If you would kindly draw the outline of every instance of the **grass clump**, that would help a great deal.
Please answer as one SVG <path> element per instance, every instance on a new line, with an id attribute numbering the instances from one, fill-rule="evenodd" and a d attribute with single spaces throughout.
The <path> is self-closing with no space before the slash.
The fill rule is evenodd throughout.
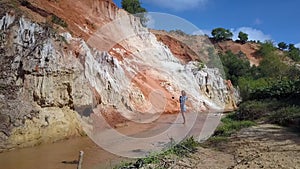
<path id="1" fill-rule="evenodd" d="M 210 137 L 208 140 L 208 142 L 227 142 L 228 141 L 228 137 L 222 136 L 212 136 L 214 137 Z"/>
<path id="2" fill-rule="evenodd" d="M 232 119 L 232 114 L 228 116 L 230 117 L 226 117 L 221 120 L 222 124 L 219 126 L 217 128 L 214 134 L 214 136 L 221 136 L 228 137 L 232 134 L 244 128 L 250 127 L 256 124 L 255 122 L 246 120 L 244 121 L 237 121 Z"/>
<path id="3" fill-rule="evenodd" d="M 237 118 L 237 114 L 236 112 L 228 114 L 227 116 L 221 119 L 221 123 L 217 128 L 214 133 L 213 136 L 203 143 L 201 143 L 201 146 L 205 148 L 211 148 L 215 149 L 219 151 L 224 151 L 222 150 L 226 149 L 227 143 L 230 139 L 230 136 L 235 133 L 244 128 L 247 128 L 255 125 L 257 124 L 253 121 L 247 120 L 238 120 Z"/>
<path id="4" fill-rule="evenodd" d="M 177 144 L 175 142 L 172 138 L 169 145 L 171 145 L 160 153 L 154 153 L 144 158 L 138 159 L 137 161 L 133 162 L 123 162 L 125 163 L 119 165 L 113 168 L 118 169 L 122 169 L 137 168 L 146 167 L 151 165 L 152 166 L 148 168 L 162 168 L 160 169 L 168 168 L 174 163 L 176 159 L 188 156 L 192 153 L 195 153 L 199 144 L 193 137 L 191 137 L 184 140 Z"/>

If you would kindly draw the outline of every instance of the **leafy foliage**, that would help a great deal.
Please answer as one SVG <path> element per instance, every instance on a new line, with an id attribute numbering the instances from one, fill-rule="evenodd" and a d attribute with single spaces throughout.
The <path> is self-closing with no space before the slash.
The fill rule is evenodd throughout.
<path id="1" fill-rule="evenodd" d="M 250 120 L 252 121 L 260 119 L 266 117 L 270 114 L 270 111 L 273 111 L 277 109 L 281 106 L 284 105 L 279 102 L 280 101 L 273 100 L 263 101 L 265 102 L 255 100 L 251 100 L 243 103 L 239 106 L 239 108 L 234 117 L 235 120 Z"/>
<path id="2" fill-rule="evenodd" d="M 288 56 L 293 60 L 297 62 L 300 61 L 300 49 L 295 47 L 293 44 L 290 44 L 289 47 Z"/>
<path id="3" fill-rule="evenodd" d="M 139 0 L 122 0 L 121 4 L 123 9 L 124 9 L 128 12 L 132 14 L 141 13 L 142 13 L 146 12 L 146 9 L 141 6 L 141 4 Z"/>
<path id="4" fill-rule="evenodd" d="M 278 110 L 273 114 L 270 117 L 270 122 L 284 126 L 291 126 L 296 127 L 300 129 L 300 107 L 298 106 L 292 106 L 288 107 L 284 107 Z"/>
<path id="5" fill-rule="evenodd" d="M 239 32 L 238 38 L 239 38 L 241 43 L 246 43 L 248 40 L 248 34 L 247 34 L 243 32 Z"/>
<path id="6" fill-rule="evenodd" d="M 262 59 L 259 66 L 254 66 L 250 67 L 246 61 L 231 52 L 227 52 L 220 56 L 227 76 L 234 84 L 239 86 L 241 95 L 244 102 L 240 104 L 237 112 L 233 115 L 231 115 L 231 120 L 223 120 L 224 124 L 217 129 L 216 136 L 228 136 L 240 126 L 242 122 L 248 120 L 252 121 L 261 120 L 287 126 L 295 126 L 300 128 L 300 70 L 295 63 L 293 65 L 289 65 L 283 62 L 280 54 L 271 41 L 266 41 L 265 43 L 261 43 L 261 47 L 255 54 Z M 288 44 L 288 51 L 284 51 L 283 54 L 285 54 L 295 61 L 300 61 L 300 50 L 292 44 Z M 286 43 L 281 43 L 277 46 L 283 50 L 287 48 Z"/>
<path id="7" fill-rule="evenodd" d="M 268 56 L 273 55 L 276 50 L 276 49 L 273 44 L 273 42 L 269 41 L 264 42 L 266 43 L 262 43 L 260 48 L 256 53 L 257 55 L 262 57 L 264 58 Z"/>
<path id="8" fill-rule="evenodd" d="M 145 12 L 147 12 L 147 10 L 141 6 L 141 2 L 138 0 L 122 0 L 121 5 L 123 9 L 132 14 L 136 14 L 140 19 L 141 20 L 141 24 L 144 26 L 146 26 L 146 22 L 148 21 L 147 17 L 145 16 Z"/>
<path id="9" fill-rule="evenodd" d="M 264 99 L 264 100 L 259 101 L 257 100 L 247 101 L 241 104 L 238 111 L 234 114 L 236 120 L 263 120 L 267 122 L 281 125 L 286 126 L 296 127 L 296 128 L 300 129 L 300 106 L 292 104 L 288 101 Z"/>
<path id="10" fill-rule="evenodd" d="M 227 53 L 221 55 L 220 57 L 224 67 L 224 70 L 226 74 L 226 78 L 230 79 L 231 80 L 233 85 L 238 85 L 238 78 L 248 73 L 250 68 L 250 63 L 248 60 L 244 59 L 240 59 L 234 54 L 230 51 L 225 52 Z"/>
<path id="11" fill-rule="evenodd" d="M 230 30 L 222 28 L 216 28 L 214 29 L 213 29 L 211 33 L 213 37 L 216 41 L 221 41 L 228 40 L 232 39 L 233 34 Z"/>
<path id="12" fill-rule="evenodd" d="M 288 48 L 289 51 L 295 48 L 296 48 L 294 44 L 290 44 L 289 43 Z"/>
<path id="13" fill-rule="evenodd" d="M 300 96 L 300 82 L 298 79 L 297 81 L 285 79 L 280 79 L 282 80 L 274 81 L 270 81 L 268 85 L 252 89 L 250 92 L 250 98 L 253 99 L 260 99 L 275 98 L 279 99 L 286 98 L 294 96 Z"/>
<path id="14" fill-rule="evenodd" d="M 284 50 L 288 48 L 288 46 L 285 42 L 282 42 L 278 43 L 278 45 L 279 49 Z"/>
<path id="15" fill-rule="evenodd" d="M 273 54 L 270 54 L 263 57 L 265 58 L 261 61 L 259 66 L 257 67 L 259 72 L 259 76 L 257 77 L 267 77 L 276 78 L 280 78 L 285 76 L 289 68 L 289 66 L 282 62 L 279 56 L 273 52 Z"/>
<path id="16" fill-rule="evenodd" d="M 300 89 L 299 80 L 293 79 L 291 79 L 287 77 L 281 79 L 265 78 L 260 78 L 256 80 L 252 79 L 248 77 L 244 77 L 239 79 L 239 83 L 241 94 L 244 100 L 266 99 L 274 98 L 279 99 L 288 99 L 294 97 L 299 97 L 300 95 Z"/>
<path id="17" fill-rule="evenodd" d="M 287 75 L 286 73 L 287 77 L 287 78 L 292 79 L 299 79 L 300 75 L 300 70 L 298 65 L 297 67 L 295 63 L 294 65 L 290 66 L 288 70 L 287 71 Z"/>
<path id="18" fill-rule="evenodd" d="M 286 76 L 290 68 L 289 66 L 282 62 L 280 57 L 276 51 L 276 48 L 274 47 L 272 42 L 268 41 L 264 43 L 262 43 L 260 48 L 256 53 L 256 55 L 261 57 L 262 59 L 259 66 L 255 67 L 256 66 L 251 67 L 248 72 L 241 77 L 241 78 L 246 77 L 248 77 L 248 81 L 249 79 L 253 79 L 255 80 L 261 78 L 275 78 L 273 79 L 279 78 L 279 79 Z"/>
<path id="19" fill-rule="evenodd" d="M 259 66 L 254 66 L 250 67 L 249 60 L 241 58 L 229 51 L 224 54 L 219 55 L 223 64 L 226 77 L 232 81 L 233 85 L 239 86 L 241 95 L 244 101 L 245 100 L 276 98 L 278 99 L 282 98 L 286 98 L 289 96 L 294 96 L 298 95 L 300 88 L 299 84 L 300 70 L 295 66 L 289 66 L 281 61 L 281 59 L 272 42 L 268 41 L 261 44 L 260 48 L 256 53 L 262 57 L 262 60 Z M 296 50 L 293 45 L 289 45 L 290 50 Z"/>

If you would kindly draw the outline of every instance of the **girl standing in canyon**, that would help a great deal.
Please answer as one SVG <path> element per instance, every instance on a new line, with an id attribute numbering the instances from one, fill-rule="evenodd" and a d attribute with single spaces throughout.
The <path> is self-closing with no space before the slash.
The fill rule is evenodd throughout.
<path id="1" fill-rule="evenodd" d="M 184 113 L 186 112 L 186 108 L 185 103 L 188 98 L 187 99 L 186 93 L 183 89 L 181 92 L 181 96 L 179 97 L 180 107 L 181 112 L 183 119 L 183 124 L 185 124 L 185 117 Z"/>

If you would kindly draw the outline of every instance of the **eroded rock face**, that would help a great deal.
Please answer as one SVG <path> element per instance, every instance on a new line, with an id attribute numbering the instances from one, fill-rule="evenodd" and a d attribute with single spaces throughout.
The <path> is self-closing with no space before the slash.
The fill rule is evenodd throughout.
<path id="1" fill-rule="evenodd" d="M 76 65 L 71 59 L 72 56 L 65 55 L 63 50 L 64 44 L 57 35 L 53 34 L 50 29 L 43 27 L 24 18 L 17 18 L 13 15 L 7 14 L 0 19 L 1 45 L 0 52 L 1 62 L 0 82 L 1 88 L 0 92 L 1 118 L 1 137 L 0 150 L 33 145 L 43 142 L 49 142 L 68 137 L 72 135 L 79 135 L 81 132 L 80 126 L 77 120 L 77 114 L 72 110 L 74 106 L 74 102 L 80 103 L 76 97 L 75 93 L 77 89 L 83 91 L 86 85 L 80 85 L 85 82 L 80 78 L 80 64 Z M 84 97 L 84 93 L 80 95 L 82 104 L 84 99 L 89 103 L 93 100 Z"/>
<path id="2" fill-rule="evenodd" d="M 195 61 L 196 60 L 200 61 L 200 59 L 198 55 L 188 46 L 184 43 L 172 37 L 165 32 L 161 33 L 163 32 L 155 31 L 153 29 L 152 33 L 153 32 L 157 38 L 157 40 L 162 42 L 168 46 L 174 55 L 175 56 L 179 59 L 183 61 L 185 64 L 191 61 Z"/>
<path id="3" fill-rule="evenodd" d="M 77 12 L 92 4 L 93 8 L 92 12 L 85 15 L 81 14 L 80 19 L 75 23 L 74 18 L 68 19 L 63 13 L 59 13 L 61 18 L 66 18 L 66 22 L 72 27 L 68 30 L 81 32 L 84 36 L 75 33 L 71 34 L 65 30 L 60 34 L 53 32 L 53 29 L 25 18 L 9 13 L 1 15 L 0 24 L 1 65 L 0 80 L 0 151 L 14 148 L 30 146 L 45 142 L 50 142 L 76 135 L 80 135 L 82 131 L 81 125 L 88 126 L 93 124 L 92 114 L 105 116 L 111 125 L 124 120 L 139 120 L 144 116 L 144 122 L 151 121 L 152 115 L 158 115 L 162 113 L 179 113 L 179 104 L 178 100 L 181 90 L 185 90 L 189 98 L 187 105 L 189 111 L 202 112 L 204 103 L 207 110 L 212 109 L 224 110 L 226 108 L 235 108 L 236 98 L 217 70 L 204 67 L 199 69 L 199 62 L 189 60 L 185 63 L 175 56 L 167 46 L 157 40 L 156 36 L 143 27 L 138 20 L 124 11 L 116 8 L 111 2 L 103 1 L 87 1 L 85 5 L 79 6 L 69 6 L 70 10 L 75 8 Z M 39 1 L 33 2 L 41 5 L 45 11 L 49 13 L 58 11 L 62 8 L 66 8 L 72 1 L 56 2 L 48 1 L 44 3 L 51 3 L 48 8 Z M 86 19 L 92 19 L 96 25 L 88 26 L 79 22 Z M 92 112 L 93 108 L 97 108 L 101 112 Z"/>

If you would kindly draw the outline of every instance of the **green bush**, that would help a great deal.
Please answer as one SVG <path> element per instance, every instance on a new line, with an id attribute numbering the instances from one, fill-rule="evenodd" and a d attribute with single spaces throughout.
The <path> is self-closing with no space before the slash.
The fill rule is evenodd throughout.
<path id="1" fill-rule="evenodd" d="M 147 12 L 146 9 L 141 6 L 141 2 L 138 0 L 122 0 L 121 4 L 123 9 L 132 14 L 142 13 Z"/>
<path id="2" fill-rule="evenodd" d="M 269 100 L 263 99 L 265 100 L 257 101 L 248 101 L 241 104 L 238 110 L 235 114 L 230 115 L 231 117 L 229 118 L 236 120 L 248 120 L 252 121 L 257 120 L 264 120 L 265 122 L 291 127 L 296 127 L 300 128 L 300 106 L 296 104 L 292 104 L 290 100 Z M 225 126 L 223 130 L 228 130 L 228 126 Z"/>
<path id="3" fill-rule="evenodd" d="M 146 25 L 149 19 L 147 17 L 145 13 L 148 11 L 143 7 L 141 6 L 141 2 L 138 0 L 122 0 L 121 4 L 123 9 L 132 14 L 136 14 L 134 15 L 141 19 L 140 20 L 140 21 L 143 26 L 148 26 Z"/>
<path id="4" fill-rule="evenodd" d="M 220 28 L 217 28 L 213 29 L 211 33 L 214 39 L 217 41 L 231 40 L 233 35 L 233 33 L 228 29 Z"/>
<path id="5" fill-rule="evenodd" d="M 276 111 L 269 119 L 271 123 L 279 124 L 279 125 L 291 127 L 296 127 L 300 128 L 300 107 L 298 106 L 291 106 L 287 107 L 284 107 Z"/>
<path id="6" fill-rule="evenodd" d="M 288 46 L 285 42 L 282 42 L 278 43 L 278 45 L 279 49 L 284 50 L 288 48 Z"/>
<path id="7" fill-rule="evenodd" d="M 245 101 L 249 99 L 252 92 L 256 90 L 255 89 L 263 87 L 268 86 L 269 81 L 265 78 L 261 78 L 256 80 L 253 79 L 253 77 L 240 77 L 238 81 L 238 85 L 240 89 L 240 93 L 243 100 Z"/>
<path id="8" fill-rule="evenodd" d="M 274 46 L 273 42 L 269 41 L 264 42 L 266 43 L 262 43 L 260 49 L 256 52 L 256 56 L 257 55 L 263 58 L 267 57 L 274 54 L 274 52 L 276 49 Z"/>
<path id="9" fill-rule="evenodd" d="M 220 58 L 223 64 L 225 73 L 227 79 L 230 79 L 233 85 L 238 85 L 238 81 L 239 77 L 241 77 L 247 75 L 250 69 L 250 64 L 249 60 L 245 59 L 241 59 L 236 55 L 231 52 L 232 51 L 228 51 L 224 54 L 220 55 Z"/>
<path id="10" fill-rule="evenodd" d="M 262 78 L 256 79 L 256 80 L 250 77 L 240 77 L 238 83 L 240 88 L 241 96 L 245 102 L 247 100 L 268 99 L 273 99 L 275 98 L 279 100 L 286 100 L 293 97 L 293 99 L 299 97 L 300 93 L 300 80 L 295 78 L 298 78 L 296 77 L 287 77 L 279 79 L 269 78 Z M 295 72 L 291 67 L 291 72 L 289 73 Z"/>
<path id="11" fill-rule="evenodd" d="M 266 86 L 257 87 L 250 90 L 250 99 L 261 99 L 276 98 L 280 100 L 283 100 L 288 98 L 291 96 L 299 95 L 300 91 L 300 82 L 299 80 L 281 79 L 282 80 L 277 80 L 269 81 L 269 84 Z"/>
<path id="12" fill-rule="evenodd" d="M 248 39 L 248 34 L 240 31 L 238 35 L 238 39 L 239 38 L 241 43 L 246 43 Z"/>
<path id="13" fill-rule="evenodd" d="M 290 44 L 289 46 L 288 57 L 289 57 L 293 60 L 297 62 L 299 62 L 300 60 L 300 49 L 295 47 L 293 44 Z"/>
<path id="14" fill-rule="evenodd" d="M 233 118 L 236 120 L 252 120 L 252 121 L 266 117 L 270 116 L 273 113 L 271 112 L 276 110 L 284 104 L 274 100 L 264 101 L 260 101 L 252 100 L 254 101 L 249 101 L 245 102 L 240 105 L 238 110 Z"/>

